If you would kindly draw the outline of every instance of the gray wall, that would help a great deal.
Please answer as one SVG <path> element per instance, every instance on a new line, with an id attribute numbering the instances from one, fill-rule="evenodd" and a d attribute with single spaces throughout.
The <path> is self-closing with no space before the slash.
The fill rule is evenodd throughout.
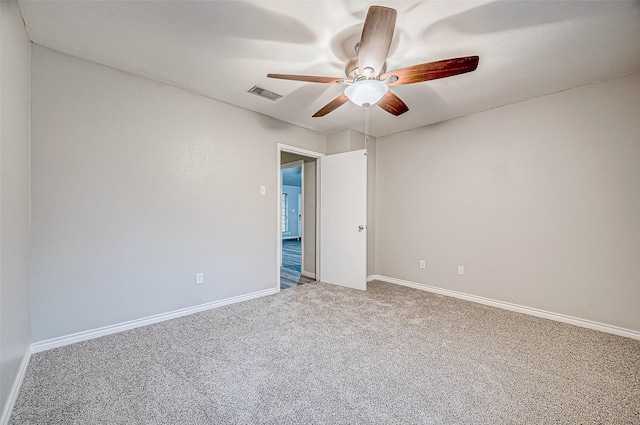
<path id="1" fill-rule="evenodd" d="M 325 136 L 216 101 L 34 45 L 32 92 L 32 301 L 33 341 L 38 341 L 276 287 L 276 256 L 277 142 L 325 153 Z M 204 272 L 204 285 L 195 285 L 195 273 Z M 266 196 L 260 196 L 260 185 L 266 186 Z"/>
<path id="2" fill-rule="evenodd" d="M 541 309 L 638 331 L 640 324 L 640 74 L 635 74 L 434 125 L 381 138 L 377 142 L 376 239 L 376 265 L 378 274 Z M 457 275 L 457 265 L 465 265 L 465 275 Z M 417 267 L 420 259 L 426 259 L 427 269 Z"/>
<path id="3" fill-rule="evenodd" d="M 375 255 L 376 233 L 376 213 L 375 209 L 376 191 L 377 148 L 376 138 L 370 137 L 367 149 L 368 154 L 367 161 L 367 239 L 368 243 L 367 256 L 367 272 L 368 276 L 376 274 Z"/>
<path id="4" fill-rule="evenodd" d="M 327 155 L 328 155 L 346 152 L 353 150 L 362 149 L 362 148 L 352 148 L 350 143 L 352 130 L 346 129 L 339 132 L 326 136 L 327 150 Z"/>
<path id="5" fill-rule="evenodd" d="M 17 3 L 3 0 L 0 4 L 0 95 L 1 101 L 0 112 L 0 415 L 7 406 L 8 397 L 30 343 L 29 271 L 29 149 L 30 127 L 30 46 Z"/>

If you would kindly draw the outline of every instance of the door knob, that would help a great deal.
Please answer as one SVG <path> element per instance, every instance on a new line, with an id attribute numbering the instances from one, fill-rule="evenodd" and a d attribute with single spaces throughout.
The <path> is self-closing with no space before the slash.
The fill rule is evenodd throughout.
<path id="1" fill-rule="evenodd" d="M 358 226 L 358 230 L 360 233 L 363 229 L 364 231 L 364 227 L 365 226 L 362 225 Z"/>

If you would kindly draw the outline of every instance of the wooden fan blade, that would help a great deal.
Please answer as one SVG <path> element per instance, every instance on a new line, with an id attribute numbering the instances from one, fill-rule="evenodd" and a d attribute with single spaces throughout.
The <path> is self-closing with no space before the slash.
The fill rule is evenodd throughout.
<path id="1" fill-rule="evenodd" d="M 314 114 L 313 117 L 322 117 L 336 109 L 345 103 L 350 100 L 343 94 L 338 97 L 326 105 Z"/>
<path id="2" fill-rule="evenodd" d="M 310 76 L 300 75 L 278 74 L 268 74 L 267 77 L 272 78 L 290 80 L 310 82 L 332 84 L 336 84 L 344 82 L 345 80 L 344 78 L 336 77 Z"/>
<path id="3" fill-rule="evenodd" d="M 369 76 L 377 76 L 382 70 L 387 57 L 393 36 L 397 14 L 396 10 L 390 8 L 378 6 L 371 6 L 368 11 L 365 21 L 358 51 L 358 66 L 360 75 Z"/>
<path id="4" fill-rule="evenodd" d="M 390 77 L 395 76 L 399 79 L 393 82 L 386 82 L 390 86 L 394 86 L 444 78 L 473 71 L 477 68 L 479 60 L 479 56 L 469 56 L 421 64 L 403 68 L 383 74 L 380 78 L 382 82 Z"/>
<path id="5" fill-rule="evenodd" d="M 398 116 L 408 111 L 409 109 L 405 103 L 396 95 L 392 91 L 387 91 L 386 95 L 376 104 L 386 111 L 396 116 Z"/>

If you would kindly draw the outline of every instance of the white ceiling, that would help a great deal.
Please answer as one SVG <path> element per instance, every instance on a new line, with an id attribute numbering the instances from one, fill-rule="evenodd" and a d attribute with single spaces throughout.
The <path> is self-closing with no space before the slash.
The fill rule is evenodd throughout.
<path id="1" fill-rule="evenodd" d="M 374 4 L 395 8 L 398 12 L 395 34 L 388 60 L 388 69 L 395 69 L 420 63 L 469 55 L 480 55 L 479 68 L 474 72 L 444 79 L 392 88 L 411 110 L 396 118 L 377 107 L 371 110 L 371 135 L 381 136 L 537 97 L 640 70 L 640 1 L 508 1 L 494 2 L 346 0 L 158 1 L 31 1 L 19 1 L 30 39 L 40 45 L 172 85 L 294 124 L 328 134 L 348 128 L 364 131 L 363 109 L 349 102 L 323 118 L 312 118 L 312 114 L 341 93 L 342 86 L 268 79 L 266 73 L 285 73 L 344 77 L 344 63 L 353 55 L 353 46 L 359 39 L 367 8 Z M 275 102 L 246 93 L 254 84 L 285 96 Z"/>

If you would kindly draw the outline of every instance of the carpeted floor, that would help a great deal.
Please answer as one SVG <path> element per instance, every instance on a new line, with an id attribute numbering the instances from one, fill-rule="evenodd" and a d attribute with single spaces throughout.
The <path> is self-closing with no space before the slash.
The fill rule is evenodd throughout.
<path id="1" fill-rule="evenodd" d="M 14 424 L 341 424 L 640 424 L 640 341 L 620 337 L 389 284 L 373 282 L 366 293 L 319 283 L 306 284 L 269 296 L 33 355 L 10 424 Z"/>

